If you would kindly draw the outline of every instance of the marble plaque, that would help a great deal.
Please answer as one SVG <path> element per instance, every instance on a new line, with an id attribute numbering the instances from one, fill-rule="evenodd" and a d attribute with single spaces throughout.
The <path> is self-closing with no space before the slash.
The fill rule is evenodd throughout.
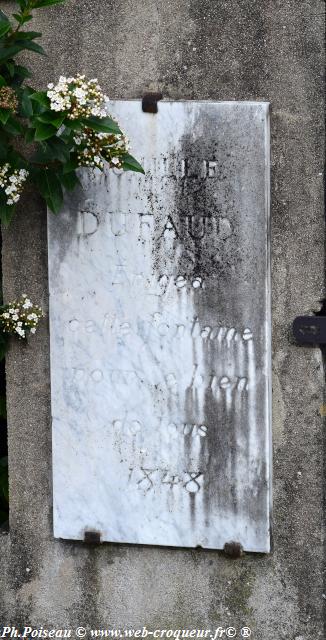
<path id="1" fill-rule="evenodd" d="M 240 542 L 246 551 L 269 552 L 270 546 L 271 469 L 270 464 L 271 401 L 269 222 L 269 106 L 262 102 L 159 102 L 157 115 L 143 113 L 140 101 L 110 101 L 109 108 L 131 140 L 133 153 L 143 164 L 146 175 L 114 171 L 81 173 L 82 187 L 67 198 L 60 216 L 48 215 L 53 453 L 54 537 L 81 540 L 87 531 L 98 531 L 102 541 L 221 549 L 229 541 Z"/>

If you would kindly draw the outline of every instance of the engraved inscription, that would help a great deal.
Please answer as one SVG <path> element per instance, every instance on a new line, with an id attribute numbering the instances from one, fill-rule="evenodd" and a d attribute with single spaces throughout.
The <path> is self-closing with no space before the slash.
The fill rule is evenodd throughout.
<path id="1" fill-rule="evenodd" d="M 51 383 L 54 466 L 54 537 L 79 539 L 86 528 L 101 530 L 101 539 L 115 542 L 192 547 L 223 548 L 226 540 L 238 540 L 247 551 L 266 551 L 269 539 L 269 437 L 268 254 L 266 242 L 268 194 L 266 190 L 268 158 L 267 107 L 259 103 L 215 103 L 211 101 L 163 101 L 154 119 L 142 111 L 139 101 L 110 101 L 110 109 L 133 142 L 133 152 L 144 166 L 145 175 L 115 170 L 80 173 L 81 187 L 66 195 L 62 217 L 48 217 L 49 249 L 51 348 Z"/>
<path id="2" fill-rule="evenodd" d="M 158 429 L 163 433 L 165 433 L 168 439 L 173 439 L 178 436 L 182 437 L 183 436 L 194 438 L 205 438 L 207 435 L 207 426 L 203 424 L 179 423 L 170 422 L 169 417 L 161 417 L 151 421 L 152 428 Z M 107 425 L 108 429 L 113 428 L 116 432 L 125 434 L 126 435 L 135 435 L 145 429 L 145 426 L 141 420 L 132 418 L 127 415 L 123 418 L 117 418 L 115 419 Z"/>
<path id="3" fill-rule="evenodd" d="M 226 216 L 217 216 L 203 212 L 199 215 L 184 213 L 181 217 L 177 211 L 172 211 L 161 222 L 161 232 L 160 237 L 168 242 L 172 239 L 178 239 L 184 241 L 187 237 L 191 241 L 196 241 L 207 237 L 215 242 L 224 241 L 232 236 L 234 231 L 231 221 Z M 138 218 L 139 239 L 150 240 L 154 224 L 154 217 L 152 212 L 132 212 L 112 211 L 100 213 L 89 210 L 83 210 L 77 212 L 77 228 L 76 232 L 78 237 L 87 237 L 94 234 L 98 229 L 102 217 L 107 216 L 110 224 L 109 232 L 117 241 L 124 236 L 133 234 L 135 224 L 133 219 Z M 192 261 L 191 251 L 188 258 Z"/>
<path id="4" fill-rule="evenodd" d="M 90 211 L 78 211 L 77 224 L 77 235 L 85 237 L 92 235 L 97 231 L 99 224 L 99 218 L 97 213 Z"/>
<path id="5" fill-rule="evenodd" d="M 185 471 L 181 474 L 167 469 L 138 467 L 129 467 L 129 481 L 134 480 L 138 488 L 142 490 L 146 493 L 152 490 L 157 486 L 166 484 L 169 489 L 173 489 L 178 486 L 191 494 L 195 494 L 199 492 L 202 487 L 202 483 L 204 478 L 204 473 L 201 471 Z"/>
<path id="6" fill-rule="evenodd" d="M 98 369 L 93 370 L 89 370 L 79 367 L 74 367 L 71 369 L 73 382 L 80 385 L 87 385 L 90 381 L 97 384 L 108 381 L 111 382 L 113 386 L 127 389 L 130 384 L 137 383 L 140 389 L 142 387 L 152 388 L 153 382 L 149 379 L 145 379 L 140 373 L 135 370 L 121 370 L 119 369 L 102 371 Z M 219 388 L 222 390 L 229 389 L 240 393 L 248 390 L 249 386 L 249 378 L 244 376 L 234 376 L 218 375 L 213 372 L 209 372 L 195 363 L 192 376 L 185 377 L 186 383 L 186 388 L 201 388 L 205 390 L 210 390 L 215 394 Z M 177 374 L 173 372 L 165 374 L 164 379 L 154 385 L 158 389 L 165 389 L 175 394 L 179 393 L 181 386 Z"/>
<path id="7" fill-rule="evenodd" d="M 68 321 L 69 330 L 73 333 L 96 333 L 102 336 L 111 335 L 118 337 L 124 337 L 131 334 L 138 335 L 142 337 L 149 336 L 154 330 L 162 337 L 173 339 L 190 337 L 194 339 L 201 339 L 205 342 L 210 341 L 230 348 L 233 343 L 247 343 L 253 341 L 253 334 L 251 329 L 247 328 L 243 329 L 218 325 L 211 325 L 202 326 L 197 316 L 188 319 L 184 322 L 177 322 L 175 316 L 169 316 L 157 310 L 148 317 L 144 314 L 141 319 L 132 320 L 108 313 L 96 321 L 92 320 L 83 320 L 75 317 Z M 187 284 L 183 276 L 178 276 L 175 284 L 178 289 L 182 289 Z M 203 286 L 200 278 L 196 278 L 191 285 L 195 290 Z"/>

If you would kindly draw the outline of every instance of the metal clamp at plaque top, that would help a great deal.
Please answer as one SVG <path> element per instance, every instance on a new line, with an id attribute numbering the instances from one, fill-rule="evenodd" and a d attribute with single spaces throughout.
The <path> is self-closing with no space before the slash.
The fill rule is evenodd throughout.
<path id="1" fill-rule="evenodd" d="M 157 103 L 158 101 L 163 99 L 163 94 L 161 92 L 157 92 L 153 93 L 145 93 L 142 99 L 142 111 L 146 113 L 150 113 L 155 114 L 158 112 L 158 107 Z"/>

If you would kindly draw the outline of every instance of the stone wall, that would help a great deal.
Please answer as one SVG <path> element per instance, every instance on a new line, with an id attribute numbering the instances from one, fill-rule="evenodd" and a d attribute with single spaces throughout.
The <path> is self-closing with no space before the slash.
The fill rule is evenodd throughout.
<path id="1" fill-rule="evenodd" d="M 316 312 L 324 295 L 324 233 L 322 171 L 323 165 L 323 120 L 324 2 L 316 0 L 219 0 L 137 0 L 67 0 L 66 5 L 40 11 L 34 28 L 43 32 L 48 58 L 30 58 L 39 88 L 62 73 L 73 74 L 79 71 L 98 78 L 111 98 L 135 98 L 150 90 L 161 90 L 167 99 L 267 100 L 272 107 L 272 208 L 274 497 L 273 550 L 272 555 L 248 554 L 235 561 L 218 552 L 111 545 L 94 546 L 53 540 L 52 530 L 50 389 L 49 372 L 49 335 L 46 321 L 29 345 L 13 344 L 7 359 L 7 384 L 9 427 L 10 501 L 10 533 L 1 534 L 0 623 L 64 628 L 86 627 L 209 628 L 248 625 L 255 640 L 289 639 L 310 640 L 323 637 L 323 551 L 322 528 L 323 470 L 323 421 L 319 413 L 323 398 L 324 377 L 320 350 L 295 346 L 290 332 L 294 316 Z M 26 291 L 47 310 L 48 296 L 46 229 L 46 210 L 38 198 L 28 193 L 12 226 L 3 235 L 3 272 L 6 300 Z M 5 11 L 16 3 L 1 2 Z"/>

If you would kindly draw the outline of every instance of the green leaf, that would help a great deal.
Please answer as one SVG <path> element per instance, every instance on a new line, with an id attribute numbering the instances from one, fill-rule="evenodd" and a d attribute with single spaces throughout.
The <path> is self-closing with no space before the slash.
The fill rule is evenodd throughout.
<path id="1" fill-rule="evenodd" d="M 27 49 L 35 52 L 45 56 L 46 54 L 44 50 L 41 46 L 36 43 L 32 41 L 27 40 L 22 43 L 23 44 L 22 49 Z"/>
<path id="2" fill-rule="evenodd" d="M 23 25 L 27 22 L 33 19 L 33 16 L 31 15 L 25 15 L 24 17 L 19 14 L 12 14 L 16 21 L 21 25 Z"/>
<path id="3" fill-rule="evenodd" d="M 71 157 L 70 156 L 70 160 L 68 162 L 64 163 L 63 170 L 63 174 L 70 173 L 78 168 L 79 164 L 78 166 L 77 158 Z"/>
<path id="4" fill-rule="evenodd" d="M 33 8 L 40 8 L 53 5 L 56 4 L 62 3 L 66 0 L 38 0 L 35 4 L 34 2 Z"/>
<path id="5" fill-rule="evenodd" d="M 35 117 L 31 118 L 31 122 L 35 127 L 36 125 L 37 117 L 44 112 L 45 108 L 45 107 L 40 104 L 39 102 L 35 101 L 33 101 L 33 108 L 34 116 Z"/>
<path id="6" fill-rule="evenodd" d="M 18 33 L 13 33 L 11 37 L 11 38 L 15 39 L 19 41 L 24 40 L 32 40 L 36 38 L 40 38 L 43 34 L 40 32 L 26 31 L 24 32 L 20 31 L 16 32 Z"/>
<path id="7" fill-rule="evenodd" d="M 39 147 L 37 151 L 34 155 L 32 159 L 33 162 L 42 163 L 54 162 L 56 159 L 64 165 L 69 161 L 70 155 L 70 151 L 66 144 L 57 137 L 55 137 L 45 142 L 40 142 Z"/>
<path id="8" fill-rule="evenodd" d="M 82 122 L 83 121 L 75 120 L 70 120 L 68 119 L 64 121 L 65 127 L 73 131 L 81 131 L 84 126 Z"/>
<path id="9" fill-rule="evenodd" d="M 17 14 L 16 13 L 12 14 L 13 18 L 20 24 L 21 24 L 23 19 L 21 14 Z"/>
<path id="10" fill-rule="evenodd" d="M 25 89 L 22 93 L 21 97 L 20 112 L 21 116 L 27 118 L 31 117 L 33 114 L 33 104 L 30 98 L 29 92 Z"/>
<path id="11" fill-rule="evenodd" d="M 41 141 L 46 140 L 51 137 L 55 135 L 56 135 L 57 129 L 51 125 L 43 123 L 38 121 L 36 125 L 36 129 L 34 139 L 36 141 Z"/>
<path id="12" fill-rule="evenodd" d="M 54 159 L 56 159 L 60 161 L 64 164 L 69 162 L 70 158 L 70 149 L 68 145 L 62 140 L 58 136 L 48 141 L 47 145 L 49 149 L 50 149 Z"/>
<path id="13" fill-rule="evenodd" d="M 46 94 L 46 92 L 39 91 L 34 93 L 30 96 L 31 98 L 31 100 L 33 100 L 45 107 L 50 108 L 50 101 Z"/>
<path id="14" fill-rule="evenodd" d="M 15 77 L 14 76 L 15 70 L 15 63 L 13 62 L 8 61 L 6 64 L 6 67 L 8 71 L 11 78 Z"/>
<path id="15" fill-rule="evenodd" d="M 82 121 L 84 125 L 96 131 L 101 132 L 108 133 L 121 134 L 122 132 L 117 124 L 112 118 L 108 117 L 102 118 L 96 117 L 92 117 L 87 119 L 83 119 Z"/>
<path id="16" fill-rule="evenodd" d="M 10 59 L 18 53 L 23 50 L 24 47 L 18 44 L 18 45 L 13 46 L 6 48 L 1 48 L 0 51 L 0 62 L 5 62 L 5 61 Z"/>
<path id="17" fill-rule="evenodd" d="M 60 132 L 59 136 L 65 143 L 71 147 L 75 145 L 74 140 L 74 132 L 69 129 L 68 127 L 64 126 Z"/>
<path id="18" fill-rule="evenodd" d="M 7 159 L 7 160 L 14 168 L 19 169 L 23 168 L 28 169 L 28 164 L 26 160 L 22 155 L 21 153 L 16 150 L 13 146 L 8 146 Z"/>
<path id="19" fill-rule="evenodd" d="M 2 223 L 6 227 L 8 227 L 10 223 L 15 212 L 15 205 L 7 205 L 6 202 L 1 202 L 0 205 L 0 219 Z"/>
<path id="20" fill-rule="evenodd" d="M 10 110 L 6 109 L 4 109 L 0 108 L 0 121 L 2 124 L 6 124 L 10 116 Z"/>
<path id="21" fill-rule="evenodd" d="M 72 191 L 76 186 L 81 184 L 79 179 L 74 171 L 70 172 L 59 175 L 59 178 L 66 190 Z"/>
<path id="22" fill-rule="evenodd" d="M 35 128 L 27 128 L 25 131 L 25 141 L 28 143 L 30 143 L 34 141 L 35 133 Z"/>
<path id="23" fill-rule="evenodd" d="M 56 214 L 59 213 L 62 207 L 63 199 L 63 193 L 61 184 L 59 179 L 55 172 L 52 170 L 45 169 L 47 170 L 40 170 L 34 173 L 34 178 L 36 182 L 38 188 L 41 194 L 44 198 L 48 206 L 52 212 Z"/>
<path id="24" fill-rule="evenodd" d="M 29 50 L 34 51 L 42 55 L 46 55 L 42 47 L 31 40 L 22 38 L 23 39 L 17 39 L 13 45 L 8 47 L 0 47 L 0 62 L 4 62 L 11 59 L 20 52 L 26 49 Z"/>
<path id="25" fill-rule="evenodd" d="M 32 77 L 32 75 L 29 70 L 25 67 L 24 66 L 15 64 L 14 68 L 15 74 L 15 76 L 17 76 L 24 79 Z"/>
<path id="26" fill-rule="evenodd" d="M 145 173 L 145 172 L 143 168 L 140 164 L 134 157 L 129 154 L 124 154 L 121 156 L 122 162 L 122 169 L 125 171 L 130 171 L 139 172 L 143 174 Z"/>
<path id="27" fill-rule="evenodd" d="M 15 136 L 22 135 L 24 130 L 23 129 L 22 125 L 14 117 L 10 115 L 9 119 L 7 120 L 6 124 L 3 125 L 6 132 L 7 132 Z"/>
<path id="28" fill-rule="evenodd" d="M 5 79 L 1 74 L 0 76 L 0 87 L 7 85 L 7 83 Z"/>
<path id="29" fill-rule="evenodd" d="M 11 26 L 9 22 L 2 21 L 1 23 L 0 21 L 0 38 L 1 38 L 10 30 Z"/>
<path id="30" fill-rule="evenodd" d="M 21 10 L 21 11 L 25 11 L 24 10 L 27 6 L 27 0 L 16 0 L 19 5 L 19 6 Z"/>
<path id="31" fill-rule="evenodd" d="M 57 113 L 52 111 L 48 113 L 47 112 L 43 113 L 38 116 L 38 120 L 45 123 L 51 124 L 57 128 L 59 129 L 66 117 L 66 113 Z"/>

